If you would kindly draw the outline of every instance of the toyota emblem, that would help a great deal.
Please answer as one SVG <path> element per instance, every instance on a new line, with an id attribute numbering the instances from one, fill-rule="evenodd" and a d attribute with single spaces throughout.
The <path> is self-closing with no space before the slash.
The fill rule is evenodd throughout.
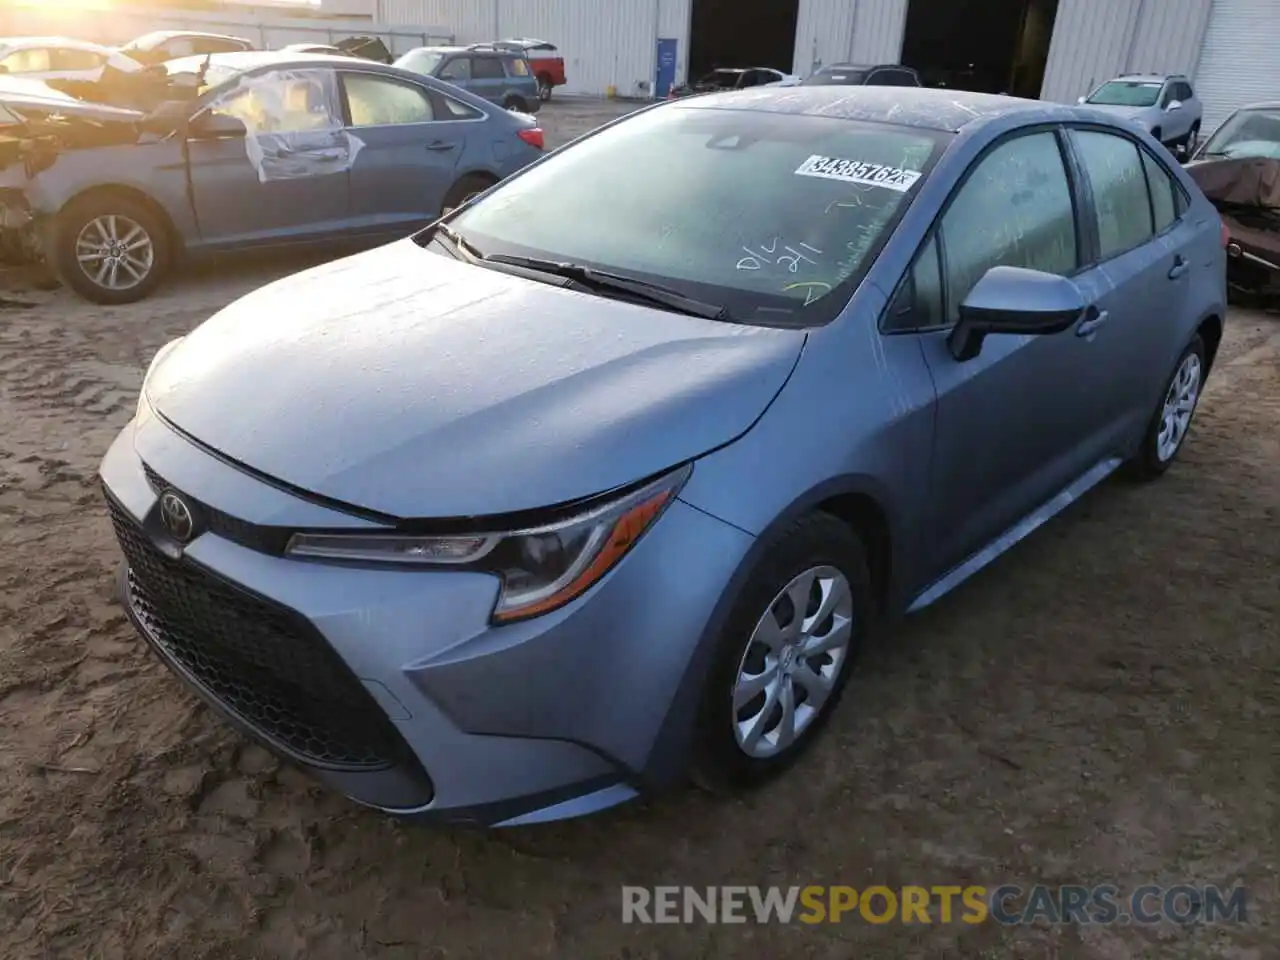
<path id="1" fill-rule="evenodd" d="M 192 537 L 195 531 L 195 519 L 191 508 L 179 494 L 169 489 L 160 497 L 160 512 L 162 524 L 170 535 L 180 543 L 187 543 Z"/>

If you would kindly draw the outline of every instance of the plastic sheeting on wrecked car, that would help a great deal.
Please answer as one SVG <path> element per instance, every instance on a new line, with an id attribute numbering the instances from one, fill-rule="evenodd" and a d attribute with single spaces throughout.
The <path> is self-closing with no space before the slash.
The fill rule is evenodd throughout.
<path id="1" fill-rule="evenodd" d="M 363 141 L 345 129 L 336 75 L 332 71 L 296 70 L 255 77 L 244 77 L 221 96 L 214 111 L 244 122 L 246 128 L 245 147 L 248 158 L 256 170 L 260 182 L 299 179 L 349 169 L 364 146 Z"/>

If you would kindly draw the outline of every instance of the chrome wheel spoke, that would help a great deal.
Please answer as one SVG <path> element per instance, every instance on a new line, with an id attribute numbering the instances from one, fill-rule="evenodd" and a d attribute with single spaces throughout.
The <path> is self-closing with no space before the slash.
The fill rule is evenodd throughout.
<path id="1" fill-rule="evenodd" d="M 739 737 L 743 747 L 748 753 L 752 753 L 759 749 L 768 729 L 768 725 L 778 701 L 779 693 L 782 684 L 776 684 L 768 688 L 765 703 L 762 709 L 745 722 L 739 724 Z"/>
<path id="2" fill-rule="evenodd" d="M 780 718 L 774 730 L 775 749 L 781 750 L 791 745 L 795 740 L 797 734 L 796 721 L 795 691 L 792 682 L 784 681 L 779 687 L 778 702 L 780 709 Z"/>
<path id="3" fill-rule="evenodd" d="M 852 619 L 845 617 L 837 616 L 833 617 L 833 622 L 830 631 L 820 636 L 810 636 L 806 638 L 799 651 L 800 655 L 805 658 L 813 657 L 821 654 L 834 652 L 848 645 L 852 631 Z"/>
<path id="4" fill-rule="evenodd" d="M 771 685 L 777 682 L 779 675 L 779 669 L 776 660 L 761 673 L 750 676 L 741 676 L 734 692 L 734 711 L 741 709 L 762 693 L 767 693 Z"/>
<path id="5" fill-rule="evenodd" d="M 115 290 L 132 289 L 145 281 L 155 264 L 155 248 L 151 237 L 140 223 L 125 215 L 105 214 L 85 225 L 76 239 L 75 249 L 77 260 L 87 276 L 100 286 Z"/>
<path id="6" fill-rule="evenodd" d="M 815 711 L 820 710 L 830 693 L 834 684 L 834 671 L 831 678 L 827 678 L 820 672 L 814 670 L 806 661 L 801 661 L 793 672 L 792 677 L 795 684 L 804 689 L 807 695 L 805 705 Z"/>

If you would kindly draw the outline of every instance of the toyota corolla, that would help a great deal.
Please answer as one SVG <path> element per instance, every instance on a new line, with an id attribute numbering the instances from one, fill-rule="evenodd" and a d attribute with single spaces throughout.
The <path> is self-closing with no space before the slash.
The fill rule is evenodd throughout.
<path id="1" fill-rule="evenodd" d="M 1182 446 L 1223 331 L 1225 257 L 1219 218 L 1190 179 L 1149 135 L 1075 107 L 929 89 L 812 87 L 727 93 L 658 105 L 596 131 L 473 199 L 414 237 L 283 279 L 241 299 L 156 355 L 134 418 L 110 449 L 100 470 L 120 547 L 122 601 L 143 638 L 177 675 L 252 736 L 358 802 L 396 814 L 501 826 L 587 814 L 688 777 L 713 789 L 745 789 L 789 769 L 833 714 L 871 623 L 929 605 L 1116 470 L 1149 480 L 1166 472 Z"/>

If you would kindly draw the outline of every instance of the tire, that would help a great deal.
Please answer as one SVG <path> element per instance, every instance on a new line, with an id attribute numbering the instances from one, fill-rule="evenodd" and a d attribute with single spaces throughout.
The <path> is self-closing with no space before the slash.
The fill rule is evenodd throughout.
<path id="1" fill-rule="evenodd" d="M 1142 441 L 1138 454 L 1126 464 L 1128 476 L 1139 481 L 1154 480 L 1164 475 L 1177 457 L 1185 443 L 1203 389 L 1205 372 L 1207 368 L 1205 346 L 1198 333 L 1180 355 L 1168 380 Z M 1176 403 L 1180 398 L 1185 420 L 1179 416 L 1174 422 L 1171 404 Z M 1188 375 L 1194 378 L 1188 407 Z M 1167 431 L 1177 428 L 1176 438 L 1169 442 Z M 1194 374 L 1188 373 L 1194 367 Z"/>
<path id="2" fill-rule="evenodd" d="M 542 74 L 537 77 L 538 83 L 538 96 L 540 101 L 547 102 L 552 99 L 553 85 L 551 78 L 548 74 Z"/>
<path id="3" fill-rule="evenodd" d="M 107 192 L 95 194 L 72 202 L 58 215 L 54 232 L 52 266 L 62 282 L 88 301 L 106 305 L 121 305 L 140 301 L 152 293 L 167 274 L 171 264 L 172 247 L 166 223 L 145 204 L 129 196 Z M 114 275 L 111 267 L 105 261 L 114 262 Z"/>
<path id="4" fill-rule="evenodd" d="M 503 109 L 512 110 L 523 113 L 529 113 L 529 106 L 523 97 L 512 95 L 504 99 L 503 104 Z"/>
<path id="5" fill-rule="evenodd" d="M 699 786 L 714 793 L 733 793 L 762 784 L 784 772 L 806 751 L 829 720 L 843 692 L 875 610 L 865 550 L 857 535 L 841 520 L 824 513 L 812 513 L 798 520 L 770 542 L 730 613 L 714 654 L 697 716 L 690 777 Z M 759 630 L 770 621 L 782 628 L 775 636 L 785 636 L 794 619 L 794 607 L 786 597 L 788 587 L 814 575 L 818 570 L 819 592 L 809 594 L 811 616 L 816 616 L 815 599 L 843 595 L 836 614 L 849 620 L 844 648 L 810 657 L 797 654 L 803 647 L 785 645 L 774 654 L 757 640 Z M 808 684 L 792 678 L 752 696 L 753 688 L 738 686 L 745 672 L 754 678 L 781 667 L 791 678 L 810 677 Z M 788 694 L 789 687 L 795 735 L 788 745 L 781 736 L 780 709 Z M 835 635 L 839 620 L 829 616 L 822 622 L 811 622 L 810 643 Z M 826 695 L 815 712 L 806 689 L 820 689 Z M 753 742 L 749 734 L 758 726 L 764 734 Z M 838 591 L 842 579 L 848 593 Z M 827 683 L 813 686 L 819 676 Z"/>
<path id="6" fill-rule="evenodd" d="M 446 194 L 442 204 L 441 215 L 443 216 L 493 185 L 497 181 L 492 178 L 477 174 L 468 174 L 457 181 Z"/>

